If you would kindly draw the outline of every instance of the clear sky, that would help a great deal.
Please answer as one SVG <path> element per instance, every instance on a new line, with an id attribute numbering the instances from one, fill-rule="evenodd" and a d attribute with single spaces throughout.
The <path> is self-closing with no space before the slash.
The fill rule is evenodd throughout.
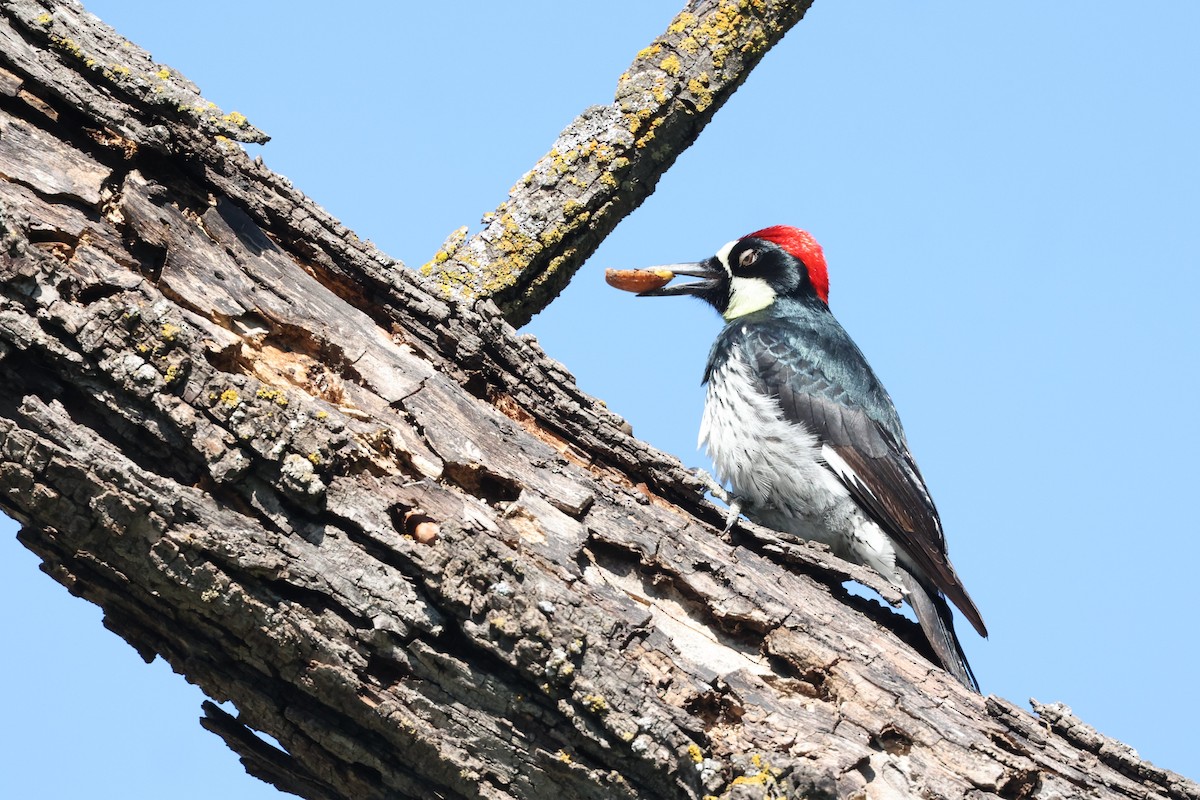
<path id="1" fill-rule="evenodd" d="M 871 361 L 899 407 L 911 446 L 942 513 L 953 560 L 993 633 L 985 642 L 960 622 L 964 644 L 984 690 L 1014 700 L 1064 701 L 1086 721 L 1163 766 L 1200 779 L 1193 723 L 1200 714 L 1193 591 L 1200 552 L 1197 494 L 1200 249 L 1200 2 L 1018 1 L 1005 4 L 818 0 L 808 15 L 765 60 L 638 211 L 620 225 L 555 304 L 526 328 L 594 394 L 631 422 L 637 435 L 699 467 L 707 464 L 694 445 L 702 401 L 701 370 L 720 318 L 694 300 L 641 300 L 605 287 L 602 269 L 700 259 L 749 231 L 780 222 L 808 228 L 825 247 L 832 280 L 831 307 Z M 457 226 L 477 224 L 585 106 L 610 101 L 617 77 L 679 10 L 675 2 L 376 3 L 84 0 L 93 12 L 192 80 L 222 109 L 240 111 L 275 139 L 255 152 L 364 238 L 417 268 Z M 279 796 L 245 774 L 221 742 L 196 724 L 201 695 L 158 661 L 149 666 L 99 623 L 100 613 L 41 574 L 6 522 L 0 540 L 0 622 L 9 656 L 0 660 L 1 795 L 14 797 L 185 798 Z"/>

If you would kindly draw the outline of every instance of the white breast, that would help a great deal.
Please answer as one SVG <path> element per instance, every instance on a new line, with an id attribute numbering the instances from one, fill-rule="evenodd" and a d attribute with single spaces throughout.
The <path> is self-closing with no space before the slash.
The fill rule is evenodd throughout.
<path id="1" fill-rule="evenodd" d="M 765 526 L 827 544 L 842 558 L 868 564 L 886 576 L 894 576 L 895 552 L 889 538 L 865 515 L 833 472 L 823 464 L 821 445 L 817 437 L 801 425 L 785 420 L 776 399 L 758 392 L 752 382 L 749 367 L 737 352 L 711 375 L 698 439 L 712 460 L 719 479 L 729 485 L 742 502 L 747 516 Z"/>

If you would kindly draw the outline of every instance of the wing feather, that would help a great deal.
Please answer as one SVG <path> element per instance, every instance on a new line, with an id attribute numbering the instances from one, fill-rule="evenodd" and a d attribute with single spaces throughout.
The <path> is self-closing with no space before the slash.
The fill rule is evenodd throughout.
<path id="1" fill-rule="evenodd" d="M 797 338 L 778 328 L 762 327 L 748 334 L 746 356 L 754 364 L 760 390 L 776 398 L 786 419 L 801 424 L 821 440 L 827 465 L 867 514 L 873 518 L 932 582 L 958 607 L 981 635 L 988 635 L 980 614 L 948 559 L 940 518 L 904 438 L 889 398 L 857 348 L 846 336 L 835 358 L 821 358 L 821 352 L 796 351 Z M 855 403 L 841 385 L 854 380 L 864 403 Z M 844 372 L 836 382 L 823 369 L 835 365 Z"/>

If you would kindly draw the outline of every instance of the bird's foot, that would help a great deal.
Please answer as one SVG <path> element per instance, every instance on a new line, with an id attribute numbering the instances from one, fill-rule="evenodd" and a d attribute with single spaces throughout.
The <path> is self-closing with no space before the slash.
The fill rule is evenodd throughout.
<path id="1" fill-rule="evenodd" d="M 695 474 L 696 478 L 703 484 L 708 492 L 728 506 L 722 536 L 727 539 L 740 517 L 742 506 L 739 498 L 719 484 L 713 476 L 703 469 L 696 469 Z"/>

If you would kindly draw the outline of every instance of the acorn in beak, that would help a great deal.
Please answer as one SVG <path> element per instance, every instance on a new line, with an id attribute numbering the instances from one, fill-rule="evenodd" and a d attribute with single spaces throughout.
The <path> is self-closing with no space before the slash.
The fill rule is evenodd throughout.
<path id="1" fill-rule="evenodd" d="M 688 295 L 703 296 L 719 288 L 729 278 L 717 258 L 712 258 L 699 262 L 666 265 L 643 269 L 622 270 L 606 269 L 605 280 L 611 285 L 624 291 L 634 292 L 643 297 Z M 693 277 L 701 280 L 667 285 L 678 276 Z"/>

